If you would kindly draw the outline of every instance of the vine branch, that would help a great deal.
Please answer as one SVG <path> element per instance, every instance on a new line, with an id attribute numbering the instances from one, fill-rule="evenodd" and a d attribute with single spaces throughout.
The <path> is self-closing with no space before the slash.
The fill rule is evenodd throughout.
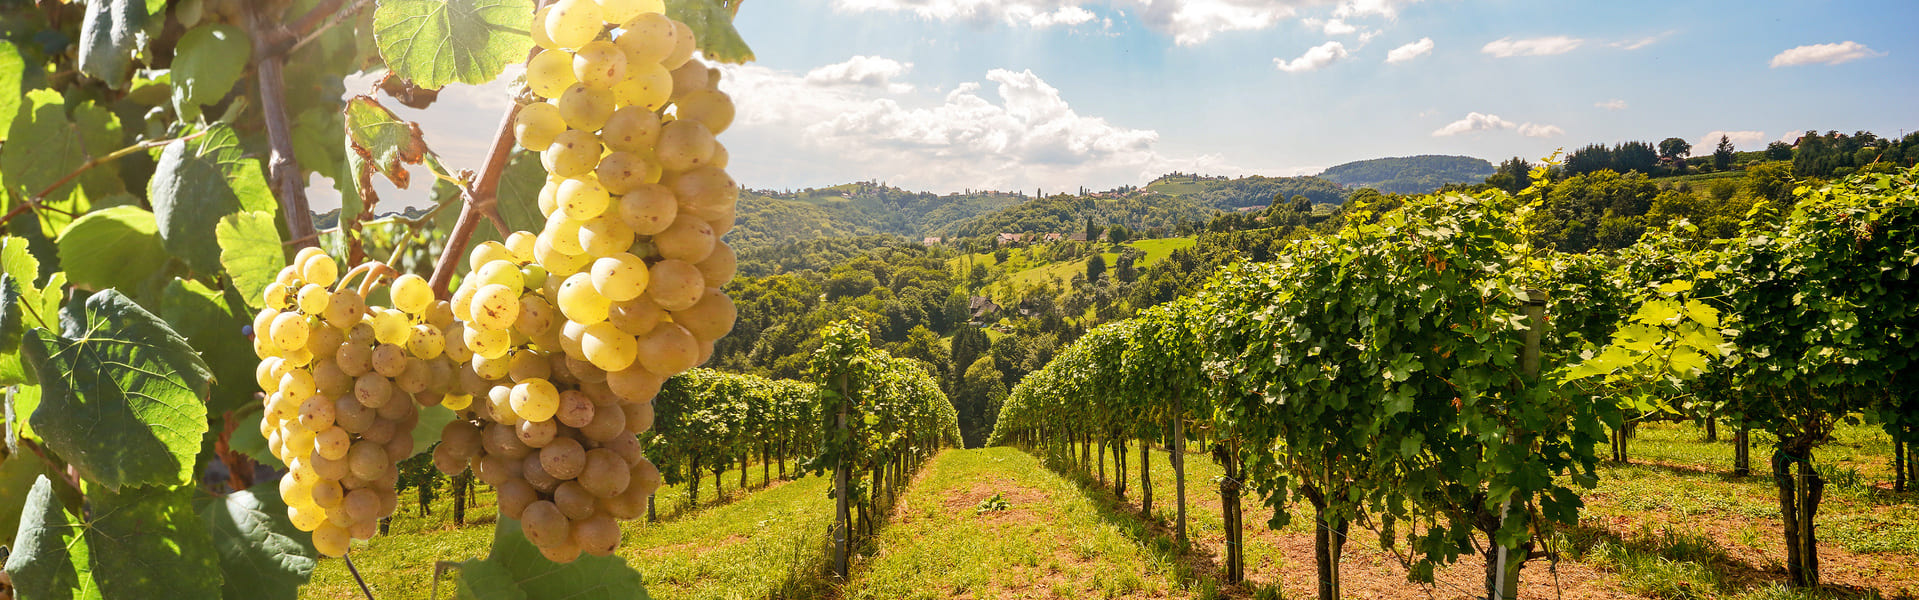
<path id="1" fill-rule="evenodd" d="M 112 162 L 130 155 L 170 144 L 177 141 L 191 140 L 204 135 L 205 131 L 177 138 L 141 142 L 120 149 L 101 157 L 91 158 L 23 203 L 0 218 L 0 225 L 4 225 L 19 215 L 33 208 L 48 208 L 43 203 L 46 197 L 93 168 Z"/>
<path id="2" fill-rule="evenodd" d="M 256 59 L 256 74 L 271 151 L 268 168 L 272 188 L 280 203 L 290 237 L 303 241 L 296 243 L 296 247 L 317 246 L 317 235 L 301 175 L 301 170 L 294 155 L 286 104 L 284 70 L 286 58 L 280 42 L 287 34 L 258 11 L 253 3 L 243 3 L 246 7 Z M 302 18 L 302 23 L 319 13 L 331 5 L 335 7 L 344 0 L 328 0 Z"/>

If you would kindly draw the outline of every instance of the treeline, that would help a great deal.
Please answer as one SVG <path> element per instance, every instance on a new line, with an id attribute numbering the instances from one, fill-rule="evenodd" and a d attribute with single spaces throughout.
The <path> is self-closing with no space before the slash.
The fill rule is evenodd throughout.
<path id="1" fill-rule="evenodd" d="M 1493 172 L 1493 165 L 1485 160 L 1466 156 L 1420 155 L 1421 156 L 1384 158 L 1351 162 L 1329 168 L 1316 177 L 1350 188 L 1370 188 L 1381 192 L 1402 194 L 1429 193 L 1449 184 L 1481 182 Z"/>
<path id="2" fill-rule="evenodd" d="M 1145 194 L 1106 198 L 1062 194 L 1040 198 L 955 224 L 943 231 L 946 237 L 959 239 L 992 237 L 1000 233 L 1021 233 L 1030 234 L 1083 232 L 1088 217 L 1102 224 L 1122 225 L 1132 230 L 1167 232 L 1182 223 L 1203 220 L 1216 211 L 1201 200 L 1189 197 Z"/>

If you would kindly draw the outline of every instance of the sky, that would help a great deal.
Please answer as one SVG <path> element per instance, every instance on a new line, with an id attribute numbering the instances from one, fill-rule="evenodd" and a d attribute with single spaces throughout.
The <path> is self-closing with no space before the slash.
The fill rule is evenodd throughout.
<path id="1" fill-rule="evenodd" d="M 744 4 L 735 23 L 759 60 L 726 68 L 721 87 L 735 98 L 740 116 L 723 135 L 735 179 L 748 188 L 783 190 L 873 180 L 918 191 L 1107 189 L 1144 183 L 1171 170 L 1223 175 L 1309 175 L 1340 163 L 1388 156 L 1463 154 L 1498 161 L 1515 156 L 1535 159 L 1588 144 L 1681 137 L 1706 154 L 1724 133 L 1743 151 L 1811 129 L 1899 135 L 1919 128 L 1919 39 L 1909 29 L 1919 18 L 1919 3 L 1911 0 L 1670 1 L 1376 0 L 754 0 Z M 497 85 L 445 91 L 437 109 L 419 114 L 430 142 L 455 167 L 478 161 L 506 98 Z"/>

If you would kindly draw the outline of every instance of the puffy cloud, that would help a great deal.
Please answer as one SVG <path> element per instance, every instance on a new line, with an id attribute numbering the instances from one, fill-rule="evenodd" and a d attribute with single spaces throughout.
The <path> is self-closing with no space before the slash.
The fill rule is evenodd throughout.
<path id="1" fill-rule="evenodd" d="M 912 90 L 911 84 L 893 83 L 893 79 L 903 75 L 911 69 L 912 63 L 904 63 L 883 57 L 857 55 L 844 62 L 821 66 L 810 71 L 804 77 L 805 82 L 817 86 L 859 86 L 883 88 L 894 93 L 903 93 Z"/>
<path id="2" fill-rule="evenodd" d="M 1853 41 L 1845 41 L 1838 43 L 1818 44 L 1795 47 L 1782 52 L 1771 59 L 1770 66 L 1774 68 L 1785 66 L 1796 66 L 1814 64 L 1839 64 L 1865 58 L 1881 56 L 1885 53 L 1875 51 L 1866 46 Z"/>
<path id="3" fill-rule="evenodd" d="M 1323 24 L 1322 31 L 1328 35 L 1344 35 L 1351 34 L 1357 31 L 1356 27 L 1347 23 L 1341 19 L 1332 19 Z"/>
<path id="4" fill-rule="evenodd" d="M 1096 16 L 1075 0 L 836 0 L 835 7 L 841 10 L 855 12 L 875 11 L 894 12 L 911 12 L 922 18 L 943 21 L 960 21 L 978 24 L 997 22 L 1043 28 L 1059 25 L 1075 25 L 1093 20 Z"/>
<path id="5" fill-rule="evenodd" d="M 1102 7 L 1117 13 L 1133 12 L 1147 27 L 1172 36 L 1177 44 L 1184 46 L 1199 45 L 1218 33 L 1267 29 L 1295 16 L 1301 8 L 1333 5 L 1332 20 L 1310 23 L 1331 35 L 1348 35 L 1360 30 L 1346 20 L 1361 17 L 1395 18 L 1400 7 L 1420 0 L 833 0 L 835 9 L 852 12 L 909 12 L 921 18 L 944 21 L 959 21 L 982 25 L 997 23 L 1038 28 L 1078 25 L 1099 20 L 1092 7 Z"/>
<path id="6" fill-rule="evenodd" d="M 1348 56 L 1348 52 L 1340 42 L 1330 41 L 1309 49 L 1298 58 L 1290 61 L 1274 58 L 1275 65 L 1279 70 L 1291 73 L 1311 71 L 1319 69 Z"/>
<path id="7" fill-rule="evenodd" d="M 1752 148 L 1763 144 L 1767 141 L 1764 132 L 1747 130 L 1748 131 L 1714 131 L 1706 133 L 1698 142 L 1694 144 L 1695 149 L 1704 149 L 1703 152 L 1710 153 L 1715 149 L 1721 137 L 1725 137 L 1736 147 L 1743 147 Z M 1795 140 L 1799 134 L 1788 134 Z"/>
<path id="8" fill-rule="evenodd" d="M 1073 108 L 1058 90 L 1032 71 L 992 70 L 981 81 L 963 82 L 942 96 L 923 90 L 890 96 L 875 85 L 815 85 L 810 77 L 756 65 L 725 66 L 721 85 L 739 102 L 739 119 L 727 135 L 737 179 L 748 185 L 814 185 L 877 177 L 897 185 L 930 190 L 1060 188 L 1103 183 L 1132 185 L 1165 171 L 1244 172 L 1215 155 L 1165 156 L 1156 149 L 1160 137 L 1156 131 L 1123 126 Z"/>
<path id="9" fill-rule="evenodd" d="M 1559 126 L 1531 123 L 1516 124 L 1496 115 L 1473 112 L 1463 118 L 1448 124 L 1432 132 L 1433 137 L 1445 137 L 1481 131 L 1508 130 L 1516 130 L 1522 135 L 1529 137 L 1552 137 L 1563 135 L 1564 131 Z"/>
<path id="10" fill-rule="evenodd" d="M 1497 57 L 1503 58 L 1519 56 L 1537 56 L 1561 54 L 1578 48 L 1585 40 L 1564 36 L 1521 39 L 1504 38 L 1488 43 L 1482 48 L 1482 52 Z"/>
<path id="11" fill-rule="evenodd" d="M 1419 41 L 1406 44 L 1389 51 L 1386 59 L 1386 63 L 1399 63 L 1411 60 L 1430 53 L 1434 47 L 1434 43 L 1430 37 L 1420 39 Z"/>
<path id="12" fill-rule="evenodd" d="M 1622 99 L 1612 99 L 1610 100 L 1595 103 L 1594 106 L 1608 110 L 1615 111 L 1624 110 L 1628 108 L 1628 103 Z"/>

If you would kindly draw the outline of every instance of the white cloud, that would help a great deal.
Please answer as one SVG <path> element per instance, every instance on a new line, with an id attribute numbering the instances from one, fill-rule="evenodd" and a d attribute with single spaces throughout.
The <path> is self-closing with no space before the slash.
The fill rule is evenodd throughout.
<path id="1" fill-rule="evenodd" d="M 1076 0 L 836 0 L 834 6 L 839 10 L 855 12 L 875 11 L 896 12 L 911 12 L 922 18 L 943 21 L 958 21 L 982 24 L 996 22 L 1042 28 L 1060 25 L 1075 25 L 1093 20 L 1096 16 Z"/>
<path id="2" fill-rule="evenodd" d="M 1387 63 L 1398 63 L 1408 61 L 1430 53 L 1434 47 L 1434 43 L 1430 37 L 1421 39 L 1421 40 L 1403 45 L 1388 52 L 1386 60 Z"/>
<path id="3" fill-rule="evenodd" d="M 1796 145 L 1804 133 L 1800 131 L 1789 131 L 1782 136 L 1778 141 L 1791 145 Z"/>
<path id="4" fill-rule="evenodd" d="M 726 66 L 722 86 L 738 101 L 740 118 L 726 136 L 737 178 L 748 186 L 770 183 L 818 185 L 873 178 L 919 190 L 1071 188 L 1083 185 L 1136 184 L 1166 171 L 1243 172 L 1216 155 L 1168 156 L 1158 152 L 1159 134 L 1151 129 L 1132 128 L 1079 112 L 1053 87 L 1032 71 L 991 70 L 982 81 L 961 82 L 942 96 L 923 89 L 904 95 L 888 95 L 875 85 L 815 85 L 810 77 L 757 65 Z"/>
<path id="5" fill-rule="evenodd" d="M 1800 46 L 1784 51 L 1772 58 L 1770 66 L 1774 68 L 1785 66 L 1795 66 L 1824 63 L 1834 65 L 1869 57 L 1882 56 L 1886 53 L 1875 51 L 1866 46 L 1853 41 L 1845 41 L 1838 43 L 1819 44 Z"/>
<path id="6" fill-rule="evenodd" d="M 1761 145 L 1767 140 L 1763 131 L 1714 131 L 1706 133 L 1694 146 L 1695 149 L 1704 149 L 1704 152 L 1710 153 L 1717 145 L 1721 136 L 1725 136 L 1735 147 L 1745 147 L 1750 148 Z M 1795 139 L 1798 134 L 1788 134 Z"/>
<path id="7" fill-rule="evenodd" d="M 1309 49 L 1298 58 L 1290 61 L 1275 58 L 1274 63 L 1279 70 L 1291 73 L 1313 71 L 1349 56 L 1343 44 L 1336 41 L 1330 41 Z"/>
<path id="8" fill-rule="evenodd" d="M 1657 42 L 1665 36 L 1663 34 L 1658 36 L 1652 36 L 1609 43 L 1608 45 L 1612 47 L 1630 51 L 1640 49 L 1651 45 Z"/>
<path id="9" fill-rule="evenodd" d="M 1341 19 L 1333 19 L 1328 21 L 1324 24 L 1322 29 L 1325 34 L 1330 35 L 1346 35 L 1351 34 L 1357 31 L 1356 27 L 1347 23 Z"/>
<path id="10" fill-rule="evenodd" d="M 1463 118 L 1448 124 L 1432 132 L 1433 137 L 1445 137 L 1482 131 L 1515 130 L 1523 136 L 1544 138 L 1563 135 L 1564 131 L 1558 126 L 1528 122 L 1521 124 L 1516 124 L 1496 115 L 1473 112 Z"/>
<path id="11" fill-rule="evenodd" d="M 893 83 L 893 79 L 903 75 L 911 69 L 912 63 L 902 63 L 889 58 L 861 55 L 857 55 L 844 62 L 821 66 L 810 71 L 804 77 L 805 82 L 817 86 L 859 86 L 883 88 L 894 93 L 904 93 L 912 90 L 911 84 Z"/>
<path id="12" fill-rule="evenodd" d="M 1556 137 L 1564 134 L 1564 131 L 1560 127 L 1552 125 L 1543 125 L 1528 122 L 1523 124 L 1518 128 L 1518 132 L 1522 135 L 1527 137 L 1544 138 Z"/>
<path id="13" fill-rule="evenodd" d="M 1511 38 L 1504 38 L 1488 43 L 1482 48 L 1482 52 L 1497 57 L 1503 58 L 1519 56 L 1537 56 L 1561 54 L 1578 48 L 1585 40 L 1564 36 L 1553 36 L 1515 40 Z"/>
<path id="14" fill-rule="evenodd" d="M 1443 137 L 1478 131 L 1516 128 L 1515 124 L 1495 115 L 1473 112 L 1464 118 L 1448 124 L 1432 133 L 1433 137 Z"/>
<path id="15" fill-rule="evenodd" d="M 1595 107 L 1613 111 L 1624 110 L 1628 108 L 1628 103 L 1622 99 L 1613 99 L 1595 103 Z"/>
<path id="16" fill-rule="evenodd" d="M 1187 46 L 1199 44 L 1222 32 L 1265 30 L 1296 16 L 1301 8 L 1334 5 L 1330 21 L 1314 20 L 1309 26 L 1320 28 L 1329 35 L 1346 35 L 1360 32 L 1360 26 L 1348 23 L 1349 19 L 1367 17 L 1395 18 L 1400 8 L 1420 0 L 834 0 L 833 5 L 837 10 L 852 12 L 909 12 L 923 19 L 966 22 L 978 25 L 999 24 L 1040 28 L 1078 25 L 1099 20 L 1092 8 L 1103 7 L 1123 17 L 1130 8 L 1140 21 L 1152 29 L 1172 36 L 1176 44 Z"/>

